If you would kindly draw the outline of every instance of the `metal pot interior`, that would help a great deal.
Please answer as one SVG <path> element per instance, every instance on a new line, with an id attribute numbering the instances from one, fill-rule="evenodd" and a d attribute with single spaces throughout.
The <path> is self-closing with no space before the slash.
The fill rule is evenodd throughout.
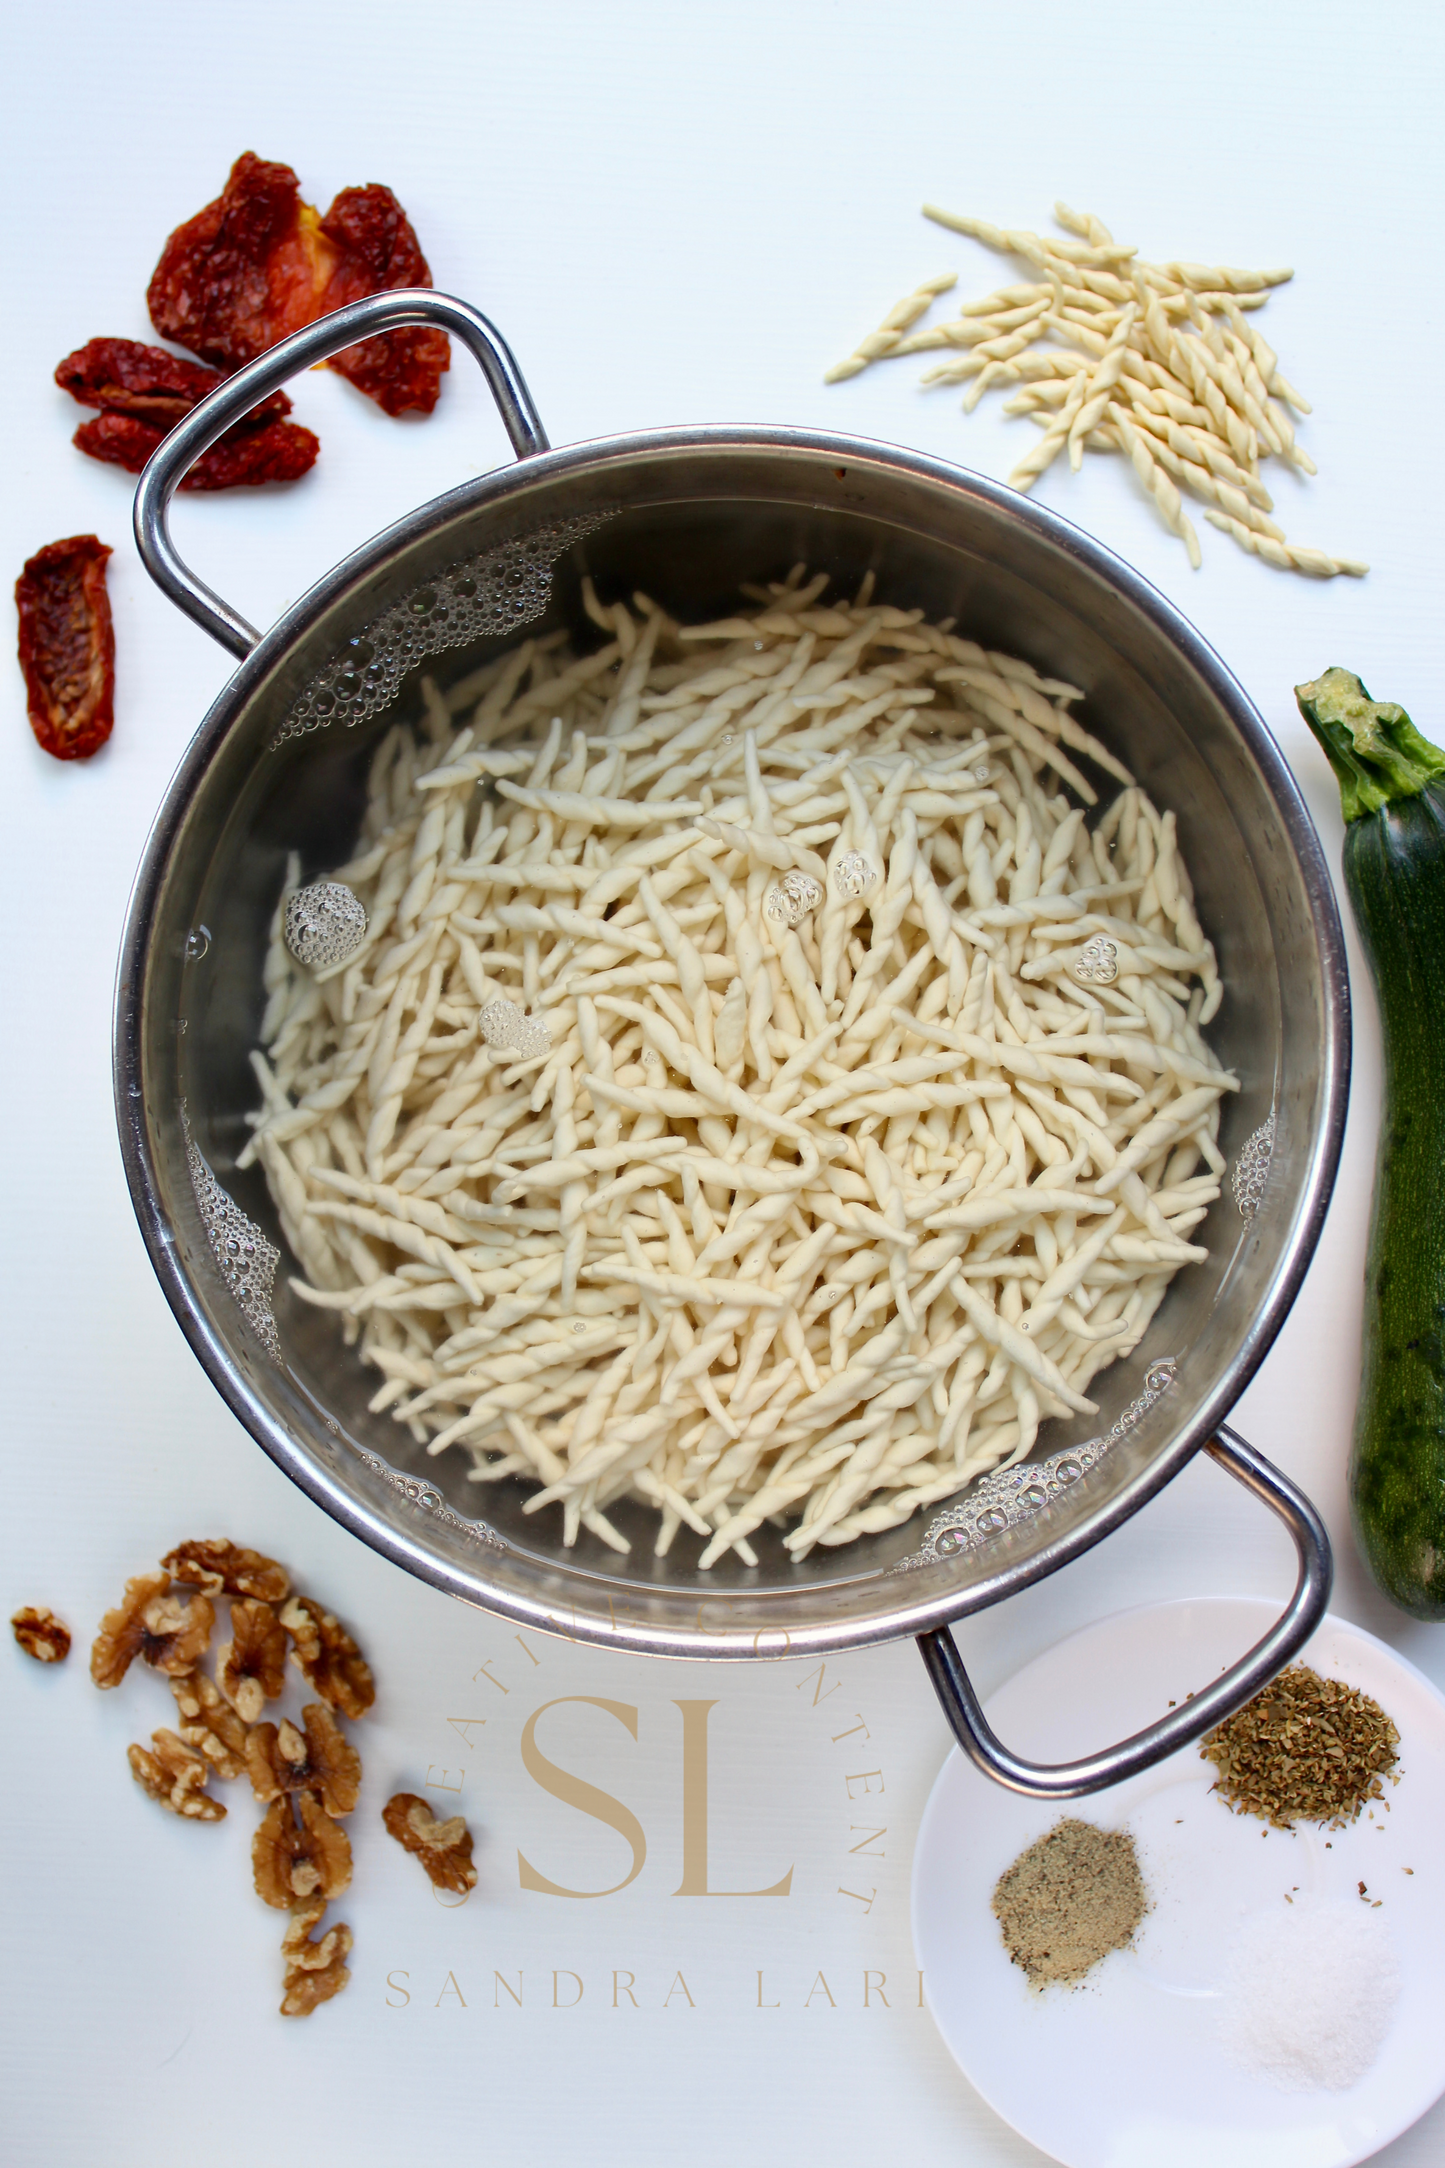
<path id="1" fill-rule="evenodd" d="M 631 439 L 549 455 L 438 500 L 332 573 L 266 638 L 209 715 L 172 787 L 142 867 L 122 964 L 117 1056 L 123 1142 L 139 1215 L 169 1299 L 214 1380 L 263 1447 L 329 1510 L 411 1571 L 519 1620 L 669 1653 L 775 1653 L 883 1638 L 977 1608 L 1096 1541 L 1166 1481 L 1232 1403 L 1278 1329 L 1315 1240 L 1339 1145 L 1346 1055 L 1338 928 L 1315 835 L 1272 740 L 1216 657 L 1151 590 L 1086 538 L 1005 490 L 943 466 L 847 441 L 716 431 Z M 311 879 L 346 859 L 362 810 L 370 748 L 396 715 L 417 712 L 422 667 L 444 687 L 530 631 L 566 625 L 581 646 L 598 640 L 580 605 L 584 573 L 605 597 L 644 590 L 686 620 L 726 613 L 741 583 L 779 577 L 801 559 L 847 594 L 872 570 L 879 599 L 956 620 L 958 631 L 1087 688 L 1081 717 L 1176 815 L 1203 926 L 1216 945 L 1227 995 L 1210 1036 L 1244 1088 L 1226 1101 L 1220 1145 L 1230 1161 L 1273 1114 L 1276 1141 L 1260 1210 L 1244 1219 L 1227 1188 L 1199 1234 L 1211 1257 L 1177 1276 L 1140 1349 L 1095 1380 L 1100 1414 L 1046 1425 L 1033 1459 L 1044 1462 L 1115 1431 L 1106 1452 L 1084 1454 L 1084 1472 L 985 1541 L 965 1494 L 952 1521 L 966 1533 L 918 1556 L 931 1515 L 796 1564 L 764 1526 L 755 1570 L 731 1557 L 706 1574 L 684 1529 L 666 1560 L 653 1557 L 654 1517 L 639 1507 L 610 1509 L 633 1543 L 624 1560 L 586 1534 L 564 1551 L 559 1510 L 523 1516 L 529 1484 L 470 1485 L 461 1453 L 430 1459 L 391 1418 L 366 1410 L 377 1380 L 343 1344 L 333 1318 L 301 1303 L 261 1172 L 234 1167 L 258 1093 L 247 1055 L 258 1039 L 265 937 L 291 849 Z M 540 563 L 562 546 L 524 628 L 489 632 L 431 654 L 369 718 L 279 737 L 307 689 L 382 613 L 472 561 L 541 534 Z M 278 1362 L 231 1293 L 200 1212 L 186 1152 L 188 1134 L 224 1191 L 282 1252 L 273 1305 Z M 1173 1380 L 1140 1410 L 1143 1381 L 1167 1357 Z"/>

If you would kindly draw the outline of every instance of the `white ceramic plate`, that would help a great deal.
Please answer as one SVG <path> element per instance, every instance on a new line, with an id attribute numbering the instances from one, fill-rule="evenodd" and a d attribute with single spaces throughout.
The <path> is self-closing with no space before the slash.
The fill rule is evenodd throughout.
<path id="1" fill-rule="evenodd" d="M 1228 1811 L 1210 1789 L 1215 1770 L 1191 1747 L 1145 1775 L 1091 1798 L 1061 1804 L 1022 1799 L 982 1776 L 956 1750 L 945 1764 L 923 1815 L 912 1875 L 913 1934 L 928 2001 L 948 2047 L 978 2092 L 1024 2137 L 1069 2168 L 1352 2168 L 1409 2127 L 1445 2088 L 1445 1700 L 1420 1673 L 1368 1632 L 1328 1617 L 1300 1659 L 1373 1695 L 1400 1730 L 1399 1783 L 1347 1830 L 1280 1832 Z M 1360 1880 L 1389 1928 L 1403 1983 L 1394 2018 L 1374 2065 L 1348 2090 L 1287 2091 L 1229 2061 L 1215 2036 L 1225 1955 L 1243 1921 L 1295 1891 L 1357 1899 Z M 1038 1761 L 1064 1761 L 1126 1736 L 1239 1658 L 1277 1615 L 1278 1605 L 1250 1598 L 1216 1598 L 1128 1610 L 1079 1633 L 1024 1668 L 987 1703 L 988 1719 L 1009 1747 Z M 1132 1949 L 1110 1955 L 1079 1988 L 1033 1991 L 1007 1956 L 989 1902 L 1000 1873 L 1065 1814 L 1131 1832 L 1154 1904 Z"/>

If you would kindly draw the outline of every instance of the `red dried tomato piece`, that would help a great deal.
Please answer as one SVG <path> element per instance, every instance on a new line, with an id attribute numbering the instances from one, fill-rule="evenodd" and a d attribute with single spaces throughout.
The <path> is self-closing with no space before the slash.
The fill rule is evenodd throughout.
<path id="1" fill-rule="evenodd" d="M 81 404 L 111 413 L 132 415 L 169 429 L 226 379 L 224 372 L 172 354 L 165 349 L 126 339 L 97 337 L 65 358 L 55 369 L 55 381 Z M 290 412 L 292 402 L 283 390 L 277 392 L 253 409 L 238 427 L 257 428 Z"/>
<path id="2" fill-rule="evenodd" d="M 15 590 L 19 619 L 19 659 L 26 679 L 29 719 L 41 748 L 60 759 L 88 758 L 107 740 L 113 727 L 114 637 L 104 569 L 112 550 L 91 534 L 52 542 L 27 561 Z"/>
<path id="3" fill-rule="evenodd" d="M 137 416 L 120 413 L 104 413 L 78 427 L 73 440 L 76 447 L 92 458 L 118 466 L 131 474 L 139 474 L 169 431 Z"/>
<path id="4" fill-rule="evenodd" d="M 323 220 L 301 197 L 294 170 L 247 153 L 234 166 L 221 196 L 169 236 L 147 294 L 156 331 L 221 366 L 238 367 L 295 330 L 350 300 L 393 286 L 429 285 L 430 274 L 413 229 L 391 191 L 378 185 L 342 191 Z M 431 411 L 450 355 L 445 333 L 410 329 L 368 342 L 331 363 L 393 415 L 412 406 Z"/>
<path id="5" fill-rule="evenodd" d="M 390 188 L 377 184 L 340 191 L 322 221 L 321 230 L 337 249 L 338 262 L 323 296 L 322 314 L 366 295 L 395 288 L 429 287 L 432 277 L 409 220 Z M 412 408 L 430 414 L 439 395 L 441 374 L 449 368 L 449 342 L 445 333 L 426 327 L 414 327 L 365 341 L 335 357 L 330 365 L 393 416 Z"/>
<path id="6" fill-rule="evenodd" d="M 73 440 L 80 451 L 138 474 L 173 425 L 226 379 L 222 372 L 132 340 L 98 338 L 64 359 L 55 372 L 56 381 L 82 404 L 101 407 L 100 417 L 82 424 Z M 315 463 L 320 442 L 311 431 L 280 419 L 292 409 L 288 395 L 273 393 L 204 454 L 179 485 L 183 490 L 202 491 L 297 478 Z"/>
<path id="7" fill-rule="evenodd" d="M 277 420 L 261 428 L 229 431 L 198 460 L 179 485 L 185 491 L 212 491 L 231 487 L 295 481 L 315 464 L 320 449 L 318 437 L 305 426 Z"/>
<path id="8" fill-rule="evenodd" d="M 293 481 L 313 467 L 319 452 L 319 439 L 304 426 L 277 420 L 258 429 L 233 429 L 203 454 L 178 485 L 182 491 L 212 491 L 236 486 Z M 148 421 L 122 413 L 104 413 L 81 425 L 73 440 L 78 449 L 97 459 L 138 475 L 169 431 Z"/>
<path id="9" fill-rule="evenodd" d="M 313 213 L 303 225 L 298 177 L 289 166 L 261 160 L 248 151 L 234 165 L 221 196 L 170 234 L 148 288 L 148 306 L 156 331 L 219 365 L 235 369 L 315 317 L 314 298 L 330 274 L 330 262 L 317 266 L 314 247 L 320 224 Z"/>

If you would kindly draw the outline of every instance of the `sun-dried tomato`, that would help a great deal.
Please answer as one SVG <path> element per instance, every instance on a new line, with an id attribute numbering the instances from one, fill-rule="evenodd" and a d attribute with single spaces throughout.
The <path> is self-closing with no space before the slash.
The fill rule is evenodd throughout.
<path id="1" fill-rule="evenodd" d="M 65 358 L 55 372 L 56 381 L 80 403 L 103 408 L 98 418 L 82 424 L 72 441 L 87 455 L 138 474 L 174 424 L 226 379 L 223 372 L 142 343 L 99 337 Z M 202 491 L 296 479 L 316 462 L 320 443 L 311 431 L 280 418 L 291 411 L 290 397 L 279 391 L 262 402 L 203 455 L 179 485 L 183 490 Z"/>
<path id="2" fill-rule="evenodd" d="M 212 491 L 236 486 L 295 480 L 314 465 L 320 449 L 316 434 L 298 424 L 278 420 L 257 430 L 231 430 L 195 463 L 178 486 L 184 491 Z M 169 431 L 132 415 L 105 413 L 81 425 L 72 441 L 87 455 L 138 475 Z"/>
<path id="3" fill-rule="evenodd" d="M 112 550 L 91 534 L 52 542 L 27 561 L 15 590 L 19 619 L 19 659 L 26 679 L 29 720 L 42 749 L 61 759 L 89 758 L 107 740 L 113 727 L 114 637 L 104 568 Z"/>
<path id="4" fill-rule="evenodd" d="M 338 260 L 323 298 L 323 314 L 374 292 L 431 285 L 431 274 L 409 220 L 390 188 L 377 184 L 340 191 L 327 212 L 320 229 L 336 248 Z M 430 414 L 439 394 L 441 374 L 449 368 L 449 343 L 445 333 L 426 327 L 413 327 L 362 342 L 334 358 L 331 365 L 394 417 L 411 408 Z"/>
<path id="5" fill-rule="evenodd" d="M 329 261 L 319 279 L 313 254 L 320 221 L 302 222 L 298 177 L 289 166 L 261 160 L 248 151 L 234 164 L 222 194 L 169 236 L 148 288 L 148 307 L 157 331 L 211 362 L 234 369 L 262 352 L 281 337 L 314 319 L 313 297 L 329 273 Z"/>
<path id="6" fill-rule="evenodd" d="M 226 380 L 225 372 L 172 354 L 168 350 L 129 339 L 98 337 L 63 359 L 54 372 L 56 382 L 82 405 L 113 413 L 132 415 L 168 430 Z M 290 413 L 292 402 L 284 391 L 278 391 L 252 409 L 241 426 L 259 428 Z"/>
<path id="7" fill-rule="evenodd" d="M 159 334 L 222 366 L 238 367 L 295 330 L 349 301 L 393 286 L 429 286 L 430 272 L 406 215 L 390 190 L 377 185 L 341 191 L 324 218 L 301 199 L 295 171 L 247 152 L 234 165 L 221 196 L 170 235 L 148 289 L 149 312 Z M 413 406 L 429 413 L 436 402 L 441 374 L 449 365 L 449 345 L 441 332 L 407 329 L 364 344 L 331 363 L 393 415 Z"/>

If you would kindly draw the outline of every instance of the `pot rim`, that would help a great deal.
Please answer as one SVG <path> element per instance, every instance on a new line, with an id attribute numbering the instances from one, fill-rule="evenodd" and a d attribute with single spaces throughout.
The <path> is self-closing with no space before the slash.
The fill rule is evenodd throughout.
<path id="1" fill-rule="evenodd" d="M 804 428 L 706 424 L 610 435 L 535 454 L 432 498 L 379 532 L 323 575 L 270 626 L 218 694 L 183 753 L 147 838 L 129 901 L 117 969 L 113 1048 L 116 1111 L 126 1179 L 151 1264 L 191 1350 L 234 1415 L 279 1468 L 350 1533 L 433 1587 L 534 1630 L 670 1657 L 812 1656 L 926 1632 L 990 1606 L 1086 1552 L 1146 1504 L 1211 1437 L 1258 1370 L 1293 1305 L 1319 1239 L 1337 1173 L 1347 1108 L 1350 1066 L 1350 1002 L 1342 927 L 1322 847 L 1294 776 L 1262 716 L 1215 649 L 1165 595 L 1109 548 L 1055 512 L 970 469 L 883 441 Z M 161 1207 L 144 1108 L 140 1019 L 160 891 L 173 844 L 217 750 L 261 681 L 322 611 L 426 534 L 465 514 L 508 504 L 564 476 L 687 453 L 801 454 L 825 465 L 880 466 L 1025 519 L 1050 543 L 1080 561 L 1163 632 L 1226 710 L 1259 768 L 1305 885 L 1319 958 L 1324 1032 L 1321 1115 L 1294 1220 L 1266 1297 L 1221 1377 L 1190 1420 L 1117 1494 L 1079 1527 L 961 1591 L 925 1594 L 922 1577 L 899 1574 L 897 1605 L 863 1621 L 824 1617 L 795 1628 L 731 1629 L 702 1619 L 738 1600 L 724 1593 L 698 1601 L 696 1631 L 618 1616 L 618 1608 L 648 1589 L 582 1566 L 567 1569 L 606 1600 L 609 1619 L 573 1617 L 570 1625 L 541 1599 L 486 1589 L 383 1518 L 303 1452 L 252 1396 L 236 1363 L 193 1298 Z M 798 1595 L 789 1589 L 748 1590 L 750 1610 Z M 850 1585 L 842 1576 L 815 1589 L 819 1599 Z"/>

